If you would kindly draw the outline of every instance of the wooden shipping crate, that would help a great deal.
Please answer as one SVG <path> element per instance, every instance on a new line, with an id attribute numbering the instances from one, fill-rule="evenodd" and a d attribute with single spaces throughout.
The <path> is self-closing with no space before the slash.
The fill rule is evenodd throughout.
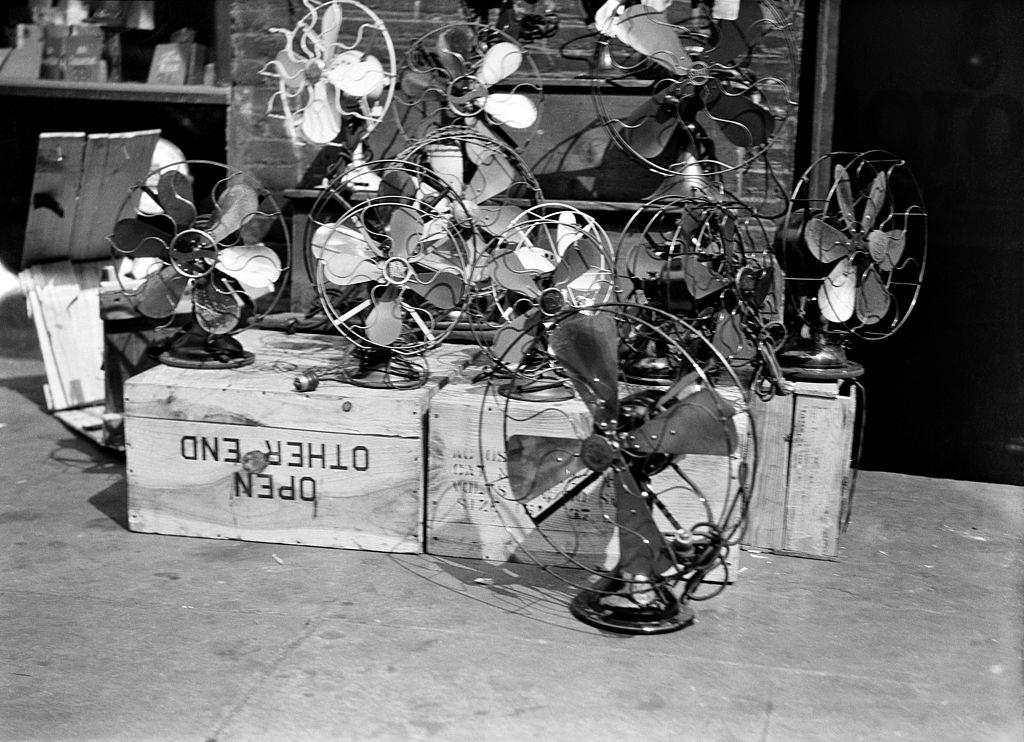
<path id="1" fill-rule="evenodd" d="M 129 528 L 141 532 L 395 552 L 421 552 L 424 484 L 424 419 L 432 396 L 468 359 L 468 349 L 445 345 L 427 355 L 431 376 L 426 386 L 411 391 L 368 389 L 324 381 L 314 392 L 299 393 L 292 381 L 301 370 L 348 362 L 349 346 L 338 336 L 296 335 L 249 329 L 237 337 L 257 358 L 252 366 L 223 370 L 190 370 L 158 365 L 125 383 L 125 422 Z"/>
<path id="2" fill-rule="evenodd" d="M 853 451 L 857 400 L 849 388 L 843 388 L 840 383 L 794 382 L 792 393 L 764 400 L 755 398 L 750 403 L 758 441 L 758 463 L 750 510 L 750 520 L 744 542 L 746 546 L 778 553 L 829 559 L 837 559 L 839 538 L 851 496 Z"/>
<path id="3" fill-rule="evenodd" d="M 459 380 L 439 392 L 431 402 L 426 517 L 426 552 L 436 555 L 498 561 L 517 561 L 553 566 L 597 568 L 614 566 L 618 558 L 612 495 L 595 484 L 562 506 L 537 529 L 525 509 L 511 499 L 505 466 L 505 436 L 523 434 L 582 439 L 591 431 L 591 416 L 579 399 L 556 403 L 511 402 L 497 392 L 496 387 Z M 709 519 L 709 512 L 718 513 L 728 487 L 735 485 L 736 461 L 747 455 L 749 443 L 746 414 L 734 416 L 741 443 L 729 466 L 723 456 L 687 456 L 680 466 L 690 478 L 689 484 L 674 475 L 660 474 L 651 482 L 653 489 L 685 527 Z M 728 581 L 735 579 L 739 548 L 730 552 Z M 554 501 L 567 487 L 559 487 L 535 502 Z M 674 530 L 658 509 L 654 515 L 663 531 Z M 709 573 L 709 581 L 722 581 L 724 569 Z M 738 401 L 736 390 L 725 389 L 722 395 Z M 585 471 L 570 482 L 575 482 L 585 476 Z"/>

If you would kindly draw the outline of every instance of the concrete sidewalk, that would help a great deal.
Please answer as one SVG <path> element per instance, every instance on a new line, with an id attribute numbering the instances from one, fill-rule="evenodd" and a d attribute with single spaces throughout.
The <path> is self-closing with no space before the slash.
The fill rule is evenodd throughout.
<path id="1" fill-rule="evenodd" d="M 865 472 L 859 477 L 853 519 L 839 563 L 744 553 L 738 582 L 715 600 L 696 604 L 698 623 L 678 634 L 631 638 L 602 634 L 572 620 L 565 607 L 573 591 L 537 568 L 413 556 L 135 534 L 127 531 L 124 463 L 77 437 L 42 410 L 42 365 L 15 301 L 0 307 L 4 338 L 0 352 L 0 738 L 7 740 L 703 740 L 1022 740 L 1024 735 L 1021 649 L 1024 499 L 1019 488 Z"/>

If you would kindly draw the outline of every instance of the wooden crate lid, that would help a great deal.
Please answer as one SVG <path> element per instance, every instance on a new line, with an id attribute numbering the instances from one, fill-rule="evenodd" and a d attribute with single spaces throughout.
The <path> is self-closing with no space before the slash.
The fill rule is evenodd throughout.
<path id="1" fill-rule="evenodd" d="M 133 212 L 136 204 L 129 202 L 132 186 L 144 179 L 150 170 L 154 151 L 161 132 L 155 129 L 129 132 L 88 134 L 82 132 L 44 132 L 40 134 L 22 254 L 22 267 L 55 260 L 85 261 L 109 258 L 111 252 L 106 238 L 124 211 Z"/>
<path id="2" fill-rule="evenodd" d="M 345 384 L 324 382 L 313 393 L 296 392 L 292 383 L 297 374 L 309 368 L 332 366 L 347 361 L 348 343 L 338 336 L 284 333 L 249 329 L 238 336 L 243 346 L 257 356 L 253 366 L 222 370 L 190 370 L 161 365 L 132 378 L 125 385 L 125 415 L 140 418 L 175 419 L 313 431 L 422 438 L 424 417 L 432 395 L 457 373 L 470 357 L 468 346 L 443 345 L 426 356 L 431 375 L 427 385 L 417 390 L 365 389 Z"/>

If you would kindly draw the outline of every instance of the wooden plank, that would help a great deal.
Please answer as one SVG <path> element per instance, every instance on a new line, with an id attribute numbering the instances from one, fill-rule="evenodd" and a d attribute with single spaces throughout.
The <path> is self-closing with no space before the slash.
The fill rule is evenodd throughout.
<path id="1" fill-rule="evenodd" d="M 788 495 L 785 511 L 785 539 L 783 545 L 784 551 L 823 557 L 835 557 L 838 552 L 839 521 L 844 480 L 848 477 L 850 456 L 849 443 L 852 439 L 847 428 L 852 428 L 852 418 L 848 420 L 845 405 L 834 398 L 796 394 L 794 403 L 792 447 L 790 462 Z"/>
<path id="2" fill-rule="evenodd" d="M 35 263 L 68 257 L 69 240 L 75 219 L 85 140 L 84 132 L 42 132 L 39 140 L 22 256 L 22 267 L 27 267 Z"/>
<path id="3" fill-rule="evenodd" d="M 138 204 L 139 193 L 131 191 L 134 186 L 144 180 L 151 167 L 153 153 L 160 134 L 160 129 L 124 132 L 107 135 L 106 158 L 105 165 L 100 175 L 102 186 L 98 203 L 91 221 L 89 235 L 80 248 L 77 259 L 89 259 L 109 256 L 110 248 L 106 240 L 119 218 L 132 216 Z"/>
<path id="4" fill-rule="evenodd" d="M 54 412 L 54 416 L 70 429 L 80 434 L 100 446 L 108 446 L 108 427 L 105 422 L 103 404 L 76 409 L 60 410 Z"/>
<path id="5" fill-rule="evenodd" d="M 32 318 L 35 326 L 47 382 L 44 386 L 44 398 L 48 410 L 64 409 L 70 406 L 63 392 L 64 386 L 61 380 L 63 371 L 58 365 L 54 355 L 53 344 L 47 324 L 40 295 L 43 287 L 36 282 L 31 271 L 26 269 L 20 275 L 28 313 Z"/>
<path id="6" fill-rule="evenodd" d="M 377 435 L 353 435 L 179 420 L 161 420 L 125 417 L 129 528 L 141 532 L 408 553 L 421 552 L 423 463 L 422 439 Z M 245 467 L 253 451 L 264 457 L 265 468 Z"/>
<path id="7" fill-rule="evenodd" d="M 73 260 L 81 260 L 88 256 L 99 257 L 90 242 L 91 237 L 101 205 L 104 190 L 102 186 L 106 175 L 106 164 L 110 134 L 90 134 L 87 138 L 83 159 L 81 183 L 78 194 L 76 215 L 69 237 L 69 257 Z M 109 246 L 104 245 L 104 257 L 111 253 Z"/>
<path id="8" fill-rule="evenodd" d="M 754 397 L 750 404 L 756 440 L 756 470 L 749 512 L 749 519 L 744 544 L 749 547 L 772 549 L 782 549 L 785 541 L 785 516 L 792 433 L 793 407 L 793 395 L 771 397 L 766 400 Z"/>

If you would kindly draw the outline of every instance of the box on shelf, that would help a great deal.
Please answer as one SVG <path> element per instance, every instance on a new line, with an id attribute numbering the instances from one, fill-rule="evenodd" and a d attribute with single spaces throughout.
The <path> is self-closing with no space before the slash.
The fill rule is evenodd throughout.
<path id="1" fill-rule="evenodd" d="M 204 45 L 193 42 L 172 42 L 156 45 L 150 66 L 147 82 L 154 84 L 178 85 L 191 84 L 202 84 L 207 54 L 207 49 Z"/>
<path id="2" fill-rule="evenodd" d="M 68 426 L 103 445 L 114 445 L 108 413 L 104 329 L 101 311 L 101 278 L 112 261 L 106 237 L 116 223 L 130 188 L 148 172 L 159 130 L 87 135 L 80 132 L 47 132 L 40 135 L 22 255 L 21 286 L 38 335 L 47 380 L 44 389 L 48 409 Z"/>
<path id="3" fill-rule="evenodd" d="M 469 348 L 443 345 L 426 356 L 432 374 L 426 386 L 410 390 L 368 389 L 325 381 L 313 392 L 297 392 L 292 384 L 296 374 L 308 368 L 351 362 L 350 347 L 339 336 L 297 335 L 250 329 L 237 337 L 257 358 L 252 366 L 222 370 L 190 370 L 158 365 L 125 383 L 125 433 L 128 485 L 129 528 L 141 532 L 408 553 L 422 552 L 425 420 L 431 398 L 469 359 Z"/>
<path id="4" fill-rule="evenodd" d="M 538 529 L 523 507 L 511 499 L 507 480 L 505 442 L 507 435 L 524 434 L 583 440 L 591 431 L 591 417 L 579 399 L 553 403 L 509 401 L 492 386 L 459 380 L 439 392 L 432 401 L 430 415 L 426 526 L 426 552 L 437 555 L 499 561 L 518 561 L 552 566 L 601 568 L 615 565 L 617 555 L 612 498 L 596 484 L 557 509 Z M 709 511 L 716 514 L 735 481 L 737 462 L 745 456 L 749 445 L 745 414 L 734 417 L 741 444 L 731 457 L 689 455 L 678 460 L 689 481 L 671 472 L 658 474 L 651 482 L 652 489 L 684 527 L 709 520 Z M 737 573 L 738 547 L 729 553 L 727 577 L 720 568 L 708 574 L 708 581 L 733 580 Z M 663 531 L 675 530 L 658 509 L 654 517 Z M 727 399 L 739 399 L 738 391 L 729 388 L 720 390 Z M 536 500 L 556 499 L 565 486 Z"/>
<path id="5" fill-rule="evenodd" d="M 838 543 L 851 495 L 853 450 L 857 401 L 851 390 L 835 382 L 794 382 L 792 393 L 764 400 L 755 398 L 750 403 L 757 436 L 757 468 L 745 546 L 779 553 L 827 559 L 838 558 Z"/>

